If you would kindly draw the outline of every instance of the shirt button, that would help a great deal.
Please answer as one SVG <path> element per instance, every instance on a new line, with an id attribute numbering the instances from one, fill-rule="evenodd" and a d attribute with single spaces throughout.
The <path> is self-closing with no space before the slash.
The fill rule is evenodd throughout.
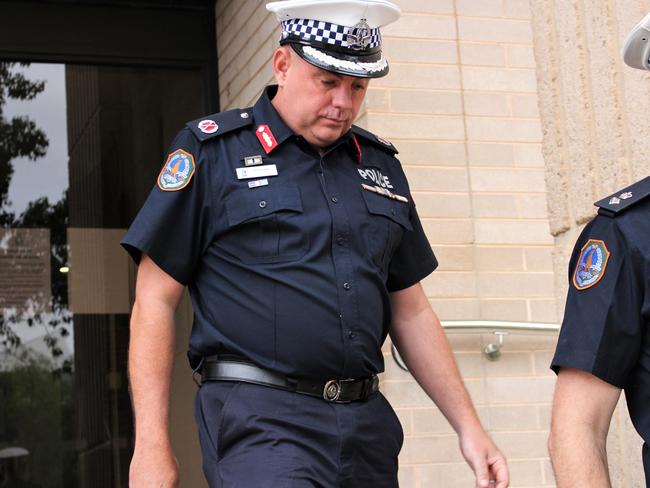
<path id="1" fill-rule="evenodd" d="M 356 335 L 353 331 L 349 331 L 348 333 L 348 337 L 351 339 L 353 339 L 357 336 Z"/>
<path id="2" fill-rule="evenodd" d="M 391 213 L 394 217 L 395 214 L 395 210 L 393 209 L 391 209 Z"/>
<path id="3" fill-rule="evenodd" d="M 343 288 L 346 290 L 350 290 L 351 289 L 351 285 L 347 282 L 343 284 Z"/>
<path id="4" fill-rule="evenodd" d="M 267 202 L 263 200 L 259 202 L 259 207 L 261 208 L 265 208 L 267 206 Z"/>
<path id="5" fill-rule="evenodd" d="M 345 240 L 342 236 L 338 236 L 336 240 L 337 244 L 341 246 L 343 246 L 345 244 Z"/>
<path id="6" fill-rule="evenodd" d="M 338 201 L 339 201 L 337 197 L 335 197 L 335 196 L 331 198 L 331 201 L 334 203 L 338 203 Z"/>

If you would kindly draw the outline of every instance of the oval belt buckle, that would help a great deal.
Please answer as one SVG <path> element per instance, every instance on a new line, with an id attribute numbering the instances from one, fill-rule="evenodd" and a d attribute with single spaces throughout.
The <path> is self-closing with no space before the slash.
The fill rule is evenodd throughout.
<path id="1" fill-rule="evenodd" d="M 323 399 L 329 402 L 334 402 L 338 400 L 340 396 L 341 392 L 341 383 L 337 380 L 329 380 L 325 385 L 323 391 Z"/>

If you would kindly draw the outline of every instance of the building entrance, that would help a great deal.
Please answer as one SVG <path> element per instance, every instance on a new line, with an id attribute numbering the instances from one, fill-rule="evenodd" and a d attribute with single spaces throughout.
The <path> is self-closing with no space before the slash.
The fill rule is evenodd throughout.
<path id="1" fill-rule="evenodd" d="M 128 485 L 128 466 L 132 450 L 132 422 L 126 373 L 129 310 L 132 300 L 134 268 L 118 243 L 155 182 L 169 143 L 184 122 L 204 113 L 204 91 L 200 70 L 96 65 L 22 64 L 0 59 L 0 487 L 115 487 Z"/>

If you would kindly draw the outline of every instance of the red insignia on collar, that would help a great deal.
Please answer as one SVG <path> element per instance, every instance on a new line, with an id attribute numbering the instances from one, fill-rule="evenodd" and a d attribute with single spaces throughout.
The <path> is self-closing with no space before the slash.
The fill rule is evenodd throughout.
<path id="1" fill-rule="evenodd" d="M 256 135 L 266 153 L 268 154 L 276 148 L 278 144 L 275 138 L 268 125 L 259 125 L 256 131 Z"/>
<path id="2" fill-rule="evenodd" d="M 355 135 L 353 133 L 352 137 L 356 148 L 357 156 L 357 163 L 360 164 L 361 164 L 362 160 L 362 155 L 361 148 Z"/>

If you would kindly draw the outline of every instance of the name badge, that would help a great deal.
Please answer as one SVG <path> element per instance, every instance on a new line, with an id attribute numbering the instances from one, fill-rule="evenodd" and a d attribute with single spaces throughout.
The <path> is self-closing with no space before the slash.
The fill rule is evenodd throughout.
<path id="1" fill-rule="evenodd" d="M 239 180 L 244 179 L 257 178 L 261 178 L 278 175 L 277 167 L 274 163 L 270 165 L 258 166 L 247 167 L 243 168 L 236 168 L 237 177 Z"/>

